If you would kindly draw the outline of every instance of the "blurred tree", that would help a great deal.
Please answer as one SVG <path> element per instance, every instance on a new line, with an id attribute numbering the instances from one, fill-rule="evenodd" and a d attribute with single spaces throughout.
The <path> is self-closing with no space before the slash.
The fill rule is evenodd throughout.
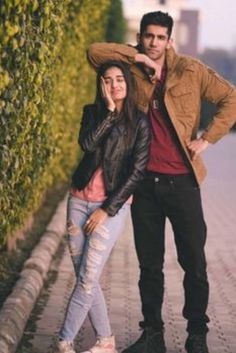
<path id="1" fill-rule="evenodd" d="M 126 29 L 126 22 L 123 14 L 122 1 L 120 0 L 112 0 L 109 14 L 108 15 L 108 22 L 106 34 L 106 40 L 109 42 L 113 42 L 120 43 L 124 42 L 124 40 Z"/>

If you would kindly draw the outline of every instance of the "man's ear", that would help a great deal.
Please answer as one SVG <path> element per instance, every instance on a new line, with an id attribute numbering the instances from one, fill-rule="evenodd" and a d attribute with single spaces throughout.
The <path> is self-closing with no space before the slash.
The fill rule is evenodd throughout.
<path id="1" fill-rule="evenodd" d="M 167 47 L 165 48 L 170 49 L 173 45 L 173 39 L 171 38 L 168 40 Z"/>

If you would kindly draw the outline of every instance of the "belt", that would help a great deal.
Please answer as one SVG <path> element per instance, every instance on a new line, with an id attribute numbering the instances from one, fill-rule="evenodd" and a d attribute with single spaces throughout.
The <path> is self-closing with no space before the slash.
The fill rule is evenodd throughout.
<path id="1" fill-rule="evenodd" d="M 145 175 L 145 178 L 154 180 L 156 183 L 165 184 L 191 183 L 192 185 L 197 186 L 197 184 L 193 174 L 189 173 L 183 174 L 165 174 L 151 171 L 147 171 Z"/>

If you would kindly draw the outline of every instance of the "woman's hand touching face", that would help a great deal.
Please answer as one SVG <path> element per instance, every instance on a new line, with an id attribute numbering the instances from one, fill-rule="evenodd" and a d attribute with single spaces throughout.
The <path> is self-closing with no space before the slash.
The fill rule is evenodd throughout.
<path id="1" fill-rule="evenodd" d="M 120 68 L 114 66 L 106 70 L 102 78 L 101 79 L 101 85 L 102 93 L 108 109 L 112 111 L 116 110 L 120 111 L 123 105 L 123 103 L 127 95 L 127 85 L 125 80 L 124 75 Z"/>
<path id="2" fill-rule="evenodd" d="M 101 77 L 101 87 L 102 95 L 107 107 L 107 109 L 113 112 L 115 111 L 116 106 L 113 100 L 112 99 L 111 95 L 109 91 L 106 83 L 103 77 Z"/>

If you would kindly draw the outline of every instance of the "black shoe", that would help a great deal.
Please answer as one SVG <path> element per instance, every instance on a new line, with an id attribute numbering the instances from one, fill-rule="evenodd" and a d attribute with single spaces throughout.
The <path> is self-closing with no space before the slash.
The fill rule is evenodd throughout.
<path id="1" fill-rule="evenodd" d="M 145 329 L 142 334 L 137 341 L 122 351 L 122 353 L 144 353 L 146 346 L 146 337 L 147 335 Z"/>
<path id="2" fill-rule="evenodd" d="M 146 328 L 143 332 L 140 338 L 133 344 L 121 352 L 124 353 L 166 353 L 166 349 L 164 339 L 163 331 L 155 331 L 154 329 L 150 328 Z"/>
<path id="3" fill-rule="evenodd" d="M 147 344 L 145 353 L 166 353 L 166 348 L 165 344 L 163 331 L 157 331 L 151 328 L 148 328 L 147 331 Z"/>
<path id="4" fill-rule="evenodd" d="M 185 348 L 187 352 L 188 353 L 209 353 L 206 340 L 206 334 L 204 333 L 202 334 L 189 334 L 185 344 Z"/>

